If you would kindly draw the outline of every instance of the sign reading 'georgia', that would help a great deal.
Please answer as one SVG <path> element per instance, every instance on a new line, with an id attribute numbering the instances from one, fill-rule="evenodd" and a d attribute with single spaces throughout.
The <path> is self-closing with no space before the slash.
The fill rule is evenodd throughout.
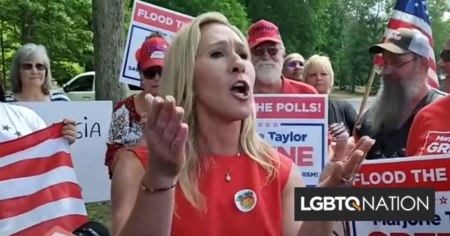
<path id="1" fill-rule="evenodd" d="M 328 145 L 327 139 L 328 127 L 328 98 L 324 95 L 264 95 L 255 95 L 255 99 L 257 112 L 257 130 L 260 136 L 266 140 L 284 156 L 291 158 L 301 172 L 306 185 L 317 185 L 319 176 L 324 166 L 327 155 Z"/>

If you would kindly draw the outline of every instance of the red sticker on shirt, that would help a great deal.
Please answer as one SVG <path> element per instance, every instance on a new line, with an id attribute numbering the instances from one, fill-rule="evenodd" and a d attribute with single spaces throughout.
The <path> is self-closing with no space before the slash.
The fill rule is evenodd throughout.
<path id="1" fill-rule="evenodd" d="M 429 155 L 446 154 L 450 153 L 450 131 L 429 131 L 426 138 L 422 151 L 420 155 Z"/>

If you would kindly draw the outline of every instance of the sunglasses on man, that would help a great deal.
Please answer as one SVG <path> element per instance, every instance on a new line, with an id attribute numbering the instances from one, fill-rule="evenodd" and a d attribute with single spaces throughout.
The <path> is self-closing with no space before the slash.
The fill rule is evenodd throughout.
<path id="1" fill-rule="evenodd" d="M 440 55 L 441 59 L 445 62 L 450 62 L 450 49 L 445 49 L 447 50 L 443 50 Z"/>
<path id="2" fill-rule="evenodd" d="M 304 62 L 298 61 L 292 61 L 288 63 L 288 67 L 292 68 L 296 68 L 298 66 L 302 67 L 304 66 Z"/>
<path id="3" fill-rule="evenodd" d="M 253 55 L 259 57 L 264 56 L 266 52 L 271 56 L 274 56 L 278 54 L 279 50 L 279 48 L 275 46 L 272 46 L 268 47 L 258 47 L 254 48 L 251 50 Z"/>

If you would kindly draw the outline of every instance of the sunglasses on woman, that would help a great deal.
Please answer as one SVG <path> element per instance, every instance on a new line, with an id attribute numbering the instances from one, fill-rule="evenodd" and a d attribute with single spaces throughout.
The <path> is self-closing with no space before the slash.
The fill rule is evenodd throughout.
<path id="1" fill-rule="evenodd" d="M 34 64 L 30 63 L 23 63 L 21 66 L 22 69 L 25 70 L 29 70 L 33 69 L 33 67 L 37 69 L 35 70 L 42 71 L 46 69 L 46 67 L 44 64 L 38 63 Z"/>
<path id="2" fill-rule="evenodd" d="M 445 49 L 447 50 L 443 50 L 440 55 L 440 56 L 444 62 L 450 62 L 450 49 Z"/>
<path id="3" fill-rule="evenodd" d="M 157 76 L 155 75 L 159 75 L 159 77 L 161 77 L 162 71 L 162 67 L 156 66 L 155 67 L 151 67 L 147 69 L 142 72 L 145 79 L 153 79 Z"/>

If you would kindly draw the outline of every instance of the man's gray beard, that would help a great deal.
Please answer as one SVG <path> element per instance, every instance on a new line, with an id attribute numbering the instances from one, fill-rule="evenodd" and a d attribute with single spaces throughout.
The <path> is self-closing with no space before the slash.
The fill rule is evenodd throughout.
<path id="1" fill-rule="evenodd" d="M 261 66 L 263 67 L 255 68 L 256 75 L 256 79 L 263 83 L 266 83 L 281 79 L 281 70 L 274 66 L 275 67 Z"/>
<path id="2" fill-rule="evenodd" d="M 411 78 L 411 80 L 401 82 L 396 78 L 385 78 L 382 83 L 375 102 L 371 109 L 372 119 L 372 130 L 376 133 L 381 133 L 394 130 L 398 128 L 406 121 L 405 116 L 409 116 L 410 112 L 412 112 L 414 108 L 412 107 L 413 101 L 418 93 L 419 86 L 417 78 Z"/>

